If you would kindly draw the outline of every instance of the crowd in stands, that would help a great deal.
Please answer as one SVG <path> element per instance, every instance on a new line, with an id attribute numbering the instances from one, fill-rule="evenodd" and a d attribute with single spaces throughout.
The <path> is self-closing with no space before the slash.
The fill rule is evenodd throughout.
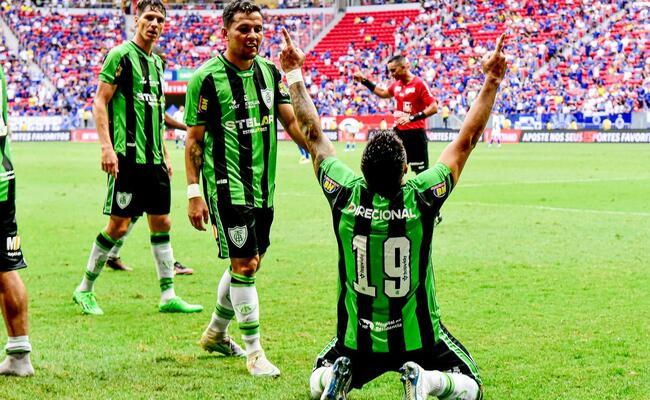
<path id="1" fill-rule="evenodd" d="M 491 50 L 500 32 L 507 31 L 511 38 L 506 48 L 510 69 L 495 108 L 500 112 L 533 114 L 605 111 L 615 113 L 650 109 L 650 54 L 648 46 L 650 19 L 648 3 L 622 0 L 498 0 L 471 2 L 451 0 L 432 0 L 424 3 L 422 11 L 415 17 L 392 18 L 382 22 L 382 28 L 396 31 L 394 44 L 370 41 L 361 46 L 346 42 L 347 51 L 335 60 L 329 50 L 309 53 L 309 59 L 317 59 L 331 71 L 325 74 L 312 65 L 306 67 L 305 81 L 321 113 L 331 115 L 391 113 L 392 102 L 370 94 L 365 87 L 352 81 L 352 74 L 359 68 L 375 81 L 387 86 L 391 81 L 385 66 L 386 59 L 393 54 L 403 54 L 411 61 L 412 71 L 428 82 L 440 107 L 446 106 L 452 114 L 464 115 L 481 85 L 480 58 Z M 70 15 L 52 10 L 45 12 L 17 2 L 3 1 L 0 12 L 20 42 L 20 53 L 12 55 L 2 46 L 0 55 L 10 82 L 8 97 L 14 113 L 29 114 L 67 113 L 87 117 L 99 70 L 107 51 L 127 38 L 121 14 L 106 12 Z M 165 54 L 170 69 L 195 68 L 226 48 L 218 28 L 222 17 L 186 13 L 169 15 L 158 49 Z M 298 44 L 304 49 L 320 30 L 332 20 L 332 14 L 266 15 L 261 55 L 276 60 L 280 51 L 282 26 L 286 26 Z M 370 16 L 353 21 L 360 33 L 376 21 Z M 37 63 L 47 76 L 49 84 L 32 62 Z"/>

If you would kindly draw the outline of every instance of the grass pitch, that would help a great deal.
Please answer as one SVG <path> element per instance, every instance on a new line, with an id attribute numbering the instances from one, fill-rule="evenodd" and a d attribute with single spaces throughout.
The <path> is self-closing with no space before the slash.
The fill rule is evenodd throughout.
<path id="1" fill-rule="evenodd" d="M 32 356 L 37 375 L 31 379 L 0 379 L 0 399 L 307 399 L 308 380 L 315 356 L 335 333 L 336 251 L 328 208 L 309 165 L 299 165 L 296 145 L 280 143 L 275 222 L 272 231 L 272 244 L 258 276 L 263 342 L 269 357 L 283 372 L 277 381 L 249 378 L 243 361 L 206 354 L 196 344 L 213 310 L 217 282 L 227 263 L 217 258 L 212 234 L 195 232 L 187 222 L 183 154 L 169 143 L 174 165 L 172 202 L 172 242 L 176 258 L 196 270 L 193 276 L 176 278 L 176 291 L 187 300 L 205 305 L 205 312 L 192 315 L 165 315 L 157 313 L 158 287 L 144 220 L 138 223 L 123 249 L 122 258 L 136 270 L 130 274 L 105 270 L 96 283 L 96 294 L 106 316 L 82 316 L 70 297 L 80 280 L 92 241 L 107 220 L 101 214 L 106 180 L 99 168 L 99 145 L 63 143 L 13 144 L 18 181 L 18 221 L 29 268 L 20 273 L 29 288 Z M 471 352 L 481 368 L 487 399 L 649 399 L 650 375 L 650 145 L 520 144 L 488 149 L 482 143 L 473 154 L 457 188 L 442 211 L 444 219 L 434 235 L 434 262 L 443 321 Z M 401 399 L 398 374 L 387 374 L 358 391 L 353 391 L 349 399 Z M 344 153 L 339 145 L 339 156 L 356 168 L 361 152 Z M 431 157 L 434 161 L 444 145 L 430 145 Z"/>

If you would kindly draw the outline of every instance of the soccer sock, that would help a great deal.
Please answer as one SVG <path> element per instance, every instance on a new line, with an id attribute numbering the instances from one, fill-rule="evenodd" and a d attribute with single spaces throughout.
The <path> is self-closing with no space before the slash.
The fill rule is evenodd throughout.
<path id="1" fill-rule="evenodd" d="M 457 373 L 445 373 L 438 371 L 426 371 L 425 369 L 421 375 L 429 394 L 437 397 L 441 400 L 451 399 L 466 400 L 476 400 L 479 395 L 479 387 L 475 380 L 466 375 Z"/>
<path id="2" fill-rule="evenodd" d="M 172 298 L 176 296 L 173 285 L 174 267 L 173 268 L 174 260 L 173 253 L 170 241 L 170 236 L 168 232 L 152 232 L 150 238 L 153 257 L 156 264 L 157 272 L 161 290 L 161 295 L 160 299 L 161 303 L 165 303 Z"/>
<path id="3" fill-rule="evenodd" d="M 235 315 L 230 297 L 230 289 L 231 279 L 230 270 L 228 267 L 224 272 L 218 285 L 217 298 L 217 302 L 214 313 L 212 315 L 212 319 L 209 327 L 220 332 L 227 332 L 228 325 Z"/>
<path id="4" fill-rule="evenodd" d="M 249 277 L 235 273 L 230 271 L 231 278 L 230 289 L 230 294 L 232 303 L 246 349 L 247 355 L 262 349 L 260 341 L 259 306 L 258 296 L 255 285 L 255 277 Z"/>
<path id="5" fill-rule="evenodd" d="M 103 230 L 95 239 L 87 264 L 85 274 L 78 288 L 80 291 L 92 291 L 95 281 L 101 272 L 107 259 L 109 250 L 117 243 L 105 232 Z"/>
<path id="6" fill-rule="evenodd" d="M 5 348 L 7 355 L 11 355 L 31 352 L 32 348 L 27 335 L 23 336 L 9 337 L 8 338 L 7 344 Z"/>
<path id="7" fill-rule="evenodd" d="M 125 240 L 131 231 L 138 218 L 139 217 L 133 217 L 130 222 L 129 224 L 126 232 L 119 240 L 115 241 L 115 244 L 111 249 L 108 254 L 108 258 L 120 258 L 119 254 Z"/>
<path id="8" fill-rule="evenodd" d="M 313 371 L 310 377 L 310 390 L 312 399 L 320 399 L 324 390 L 328 386 L 333 374 L 333 370 L 332 365 L 328 367 L 320 367 Z"/>

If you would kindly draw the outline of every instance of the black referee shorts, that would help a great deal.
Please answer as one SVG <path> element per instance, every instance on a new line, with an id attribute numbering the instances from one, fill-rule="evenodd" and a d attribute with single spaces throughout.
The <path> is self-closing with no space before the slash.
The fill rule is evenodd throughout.
<path id="1" fill-rule="evenodd" d="M 407 162 L 415 173 L 418 174 L 429 168 L 428 147 L 428 142 L 425 129 L 405 130 L 394 129 L 395 133 L 402 141 L 406 151 L 407 158 Z"/>

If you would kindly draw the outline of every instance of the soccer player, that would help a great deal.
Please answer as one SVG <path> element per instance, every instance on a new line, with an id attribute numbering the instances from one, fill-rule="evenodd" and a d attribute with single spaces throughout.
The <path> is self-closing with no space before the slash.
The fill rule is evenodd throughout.
<path id="1" fill-rule="evenodd" d="M 7 117 L 7 91 L 6 80 L 2 68 L 0 68 L 1 99 L 2 111 L 0 115 L 0 304 L 8 337 L 8 341 L 5 348 L 7 356 L 0 366 L 0 375 L 29 376 L 35 374 L 30 359 L 31 346 L 28 335 L 28 299 L 26 290 L 17 270 L 27 267 L 21 249 L 21 239 L 17 232 L 17 225 L 15 215 L 15 176 L 11 159 L 9 135 Z"/>
<path id="2" fill-rule="evenodd" d="M 425 119 L 437 112 L 437 105 L 426 83 L 410 71 L 407 59 L 403 56 L 398 55 L 389 59 L 387 64 L 389 72 L 395 80 L 388 89 L 379 87 L 359 71 L 354 74 L 354 79 L 364 85 L 372 92 L 382 98 L 395 98 L 396 104 L 394 115 L 396 119 L 395 131 L 406 149 L 407 161 L 413 171 L 418 174 L 424 171 L 429 167 L 428 144 L 425 128 Z"/>
<path id="3" fill-rule="evenodd" d="M 304 143 L 280 74 L 274 64 L 258 55 L 263 36 L 263 20 L 260 7 L 250 0 L 233 0 L 224 8 L 222 34 L 227 43 L 226 51 L 206 62 L 192 76 L 187 89 L 185 122 L 188 126 L 186 153 L 186 169 L 188 188 L 188 215 L 191 223 L 197 230 L 205 230 L 204 225 L 210 216 L 219 249 L 219 258 L 230 258 L 230 266 L 224 273 L 218 286 L 217 303 L 210 323 L 203 334 L 199 345 L 208 352 L 216 351 L 228 355 L 243 355 L 243 351 L 228 337 L 227 328 L 232 318 L 236 316 L 245 346 L 248 370 L 254 376 L 278 376 L 281 372 L 266 358 L 260 342 L 259 301 L 255 284 L 257 271 L 270 243 L 270 231 L 273 215 L 277 153 L 276 127 L 278 118 L 290 136 L 303 148 Z M 202 167 L 205 201 L 201 196 L 198 181 Z"/>
<path id="4" fill-rule="evenodd" d="M 502 118 L 498 112 L 493 115 L 492 120 L 492 129 L 488 146 L 489 147 L 496 141 L 499 147 L 501 147 L 501 134 L 502 122 Z"/>
<path id="5" fill-rule="evenodd" d="M 203 306 L 189 304 L 176 295 L 173 284 L 173 253 L 170 242 L 170 163 L 164 144 L 164 118 L 163 63 L 160 57 L 152 53 L 152 48 L 162 31 L 166 16 L 165 8 L 161 0 L 139 0 L 137 4 L 136 31 L 133 39 L 111 50 L 107 56 L 100 74 L 98 90 L 94 100 L 93 111 L 102 148 L 101 169 L 108 173 L 108 193 L 103 213 L 110 215 L 108 224 L 99 234 L 94 242 L 82 281 L 73 294 L 73 299 L 81 308 L 83 314 L 100 315 L 104 313 L 97 303 L 93 288 L 96 280 L 104 266 L 110 250 L 126 233 L 132 218 L 147 213 L 151 236 L 151 245 L 161 290 L 159 311 L 167 313 L 189 313 L 202 311 Z"/>
<path id="6" fill-rule="evenodd" d="M 485 128 L 499 86 L 505 74 L 506 64 L 502 49 L 505 35 L 499 38 L 494 52 L 483 60 L 482 67 L 485 79 L 482 89 L 469 112 L 456 139 L 446 147 L 433 167 L 404 182 L 403 178 L 407 170 L 405 149 L 399 137 L 390 131 L 379 131 L 368 143 L 362 155 L 361 168 L 364 177 L 358 176 L 347 166 L 335 157 L 333 146 L 322 133 L 318 115 L 302 80 L 301 69 L 305 55 L 293 46 L 287 32 L 283 31 L 287 45 L 280 55 L 281 67 L 286 73 L 294 110 L 306 140 L 322 190 L 331 207 L 339 252 L 338 316 L 337 335 L 319 355 L 310 380 L 311 396 L 317 399 L 344 399 L 349 388 L 360 388 L 366 383 L 388 371 L 400 371 L 406 400 L 413 400 L 435 396 L 441 399 L 475 400 L 482 398 L 482 387 L 478 369 L 468 350 L 442 325 L 436 296 L 431 258 L 434 218 L 458 181 L 462 169 Z"/>

